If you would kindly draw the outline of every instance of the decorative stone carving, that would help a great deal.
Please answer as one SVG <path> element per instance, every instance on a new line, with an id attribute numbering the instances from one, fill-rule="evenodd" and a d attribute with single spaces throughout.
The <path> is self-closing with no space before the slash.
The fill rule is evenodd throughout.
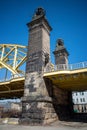
<path id="1" fill-rule="evenodd" d="M 44 16 L 45 16 L 46 13 L 44 9 L 40 7 L 35 10 L 35 15 L 34 13 L 33 19 L 36 19 L 39 15 L 39 17 Z"/>

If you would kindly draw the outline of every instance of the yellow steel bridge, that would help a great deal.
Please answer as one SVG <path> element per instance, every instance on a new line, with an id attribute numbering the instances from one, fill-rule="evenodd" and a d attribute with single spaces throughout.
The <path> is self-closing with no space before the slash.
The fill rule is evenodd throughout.
<path id="1" fill-rule="evenodd" d="M 27 48 L 28 47 L 19 45 L 13 44 L 1 44 L 0 47 L 0 98 L 19 98 L 23 96 L 24 90 L 25 72 L 23 68 L 24 62 L 25 64 L 27 57 L 26 59 Z M 53 65 L 55 66 L 51 69 L 49 68 L 45 69 L 43 76 L 44 78 L 48 78 L 52 81 L 55 86 L 60 88 L 65 89 L 72 91 L 82 91 L 87 90 L 87 62 L 83 62 L 79 63 L 70 65 L 60 64 L 62 65 Z M 3 76 L 4 74 L 4 79 L 2 78 Z"/>
<path id="2" fill-rule="evenodd" d="M 14 44 L 0 44 L 0 98 L 8 98 L 21 97 L 23 94 L 24 88 L 25 72 L 23 68 L 25 68 L 24 65 L 24 64 L 26 60 L 27 47 L 25 46 Z"/>

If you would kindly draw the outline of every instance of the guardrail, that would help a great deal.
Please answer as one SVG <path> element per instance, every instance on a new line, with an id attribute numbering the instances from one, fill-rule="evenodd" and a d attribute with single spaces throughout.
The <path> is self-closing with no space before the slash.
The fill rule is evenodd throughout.
<path id="1" fill-rule="evenodd" d="M 51 72 L 65 70 L 75 70 L 83 68 L 87 68 L 87 61 L 84 61 L 86 62 L 82 62 L 73 64 L 60 64 L 56 65 L 50 64 L 46 69 L 45 67 L 44 72 Z M 0 80 L 0 82 L 5 82 L 16 78 L 20 78 L 26 76 L 24 75 L 12 75 L 11 77 L 6 79 Z"/>
<path id="2" fill-rule="evenodd" d="M 15 79 L 25 77 L 25 75 L 12 75 L 12 76 L 5 79 L 1 79 L 0 82 L 4 82 L 9 81 L 13 79 Z"/>
<path id="3" fill-rule="evenodd" d="M 46 72 L 58 71 L 65 70 L 75 70 L 83 68 L 87 68 L 87 61 L 84 62 L 83 62 L 72 64 L 63 64 L 53 65 L 55 66 L 51 68 L 50 66 L 50 68 L 46 68 L 45 71 Z"/>

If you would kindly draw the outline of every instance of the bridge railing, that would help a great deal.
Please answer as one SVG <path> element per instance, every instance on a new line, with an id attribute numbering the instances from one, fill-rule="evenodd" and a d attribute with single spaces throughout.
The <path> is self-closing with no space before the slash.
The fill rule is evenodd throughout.
<path id="1" fill-rule="evenodd" d="M 87 61 L 78 63 L 74 64 L 70 64 L 69 66 L 69 69 L 72 70 L 84 68 L 87 68 Z"/>
<path id="2" fill-rule="evenodd" d="M 82 62 L 73 64 L 64 64 L 54 65 L 52 64 L 48 66 L 48 67 L 44 69 L 44 72 L 52 72 L 56 71 L 69 70 L 75 70 L 83 68 L 87 68 L 87 61 L 84 61 L 86 62 Z M 10 81 L 12 79 L 24 77 L 26 75 L 12 75 L 11 77 L 1 80 L 0 81 L 1 82 Z"/>
<path id="3" fill-rule="evenodd" d="M 0 80 L 0 82 L 4 82 L 9 81 L 13 79 L 15 79 L 25 77 L 25 75 L 15 75 L 17 74 L 13 75 L 7 78 L 3 79 Z"/>
<path id="4" fill-rule="evenodd" d="M 44 71 L 46 72 L 58 71 L 65 70 L 75 70 L 83 68 L 87 68 L 87 61 L 84 62 L 83 62 L 72 64 L 62 64 L 54 65 L 54 67 L 52 68 L 49 69 L 51 70 L 47 69 Z"/>

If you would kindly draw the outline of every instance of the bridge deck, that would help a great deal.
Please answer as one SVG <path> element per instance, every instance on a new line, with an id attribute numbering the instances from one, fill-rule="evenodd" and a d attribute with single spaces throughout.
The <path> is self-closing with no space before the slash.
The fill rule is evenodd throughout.
<path id="1" fill-rule="evenodd" d="M 3 98 L 1 99 L 6 98 L 19 98 L 23 96 L 24 89 L 24 85 L 25 77 L 17 77 L 19 78 L 15 78 L 8 81 L 2 82 L 0 82 L 0 98 Z"/>
<path id="2" fill-rule="evenodd" d="M 72 91 L 82 91 L 87 90 L 87 68 L 82 68 L 84 69 L 72 70 L 58 70 L 51 72 L 45 72 L 43 76 L 44 78 L 48 78 L 48 79 L 52 80 L 53 84 L 57 87 L 64 89 L 66 89 Z M 19 78 L 14 78 L 7 81 L 1 82 L 0 83 L 0 98 L 12 98 L 16 97 L 19 98 L 23 96 L 24 90 L 24 85 L 25 77 L 17 77 Z"/>
<path id="3" fill-rule="evenodd" d="M 63 88 L 61 89 L 66 89 L 72 91 L 80 91 L 87 90 L 87 68 L 82 68 L 84 69 L 72 70 L 64 70 L 56 71 L 52 72 L 44 73 L 44 78 L 50 78 L 48 79 L 52 80 L 53 84 L 57 86 L 58 87 Z"/>

